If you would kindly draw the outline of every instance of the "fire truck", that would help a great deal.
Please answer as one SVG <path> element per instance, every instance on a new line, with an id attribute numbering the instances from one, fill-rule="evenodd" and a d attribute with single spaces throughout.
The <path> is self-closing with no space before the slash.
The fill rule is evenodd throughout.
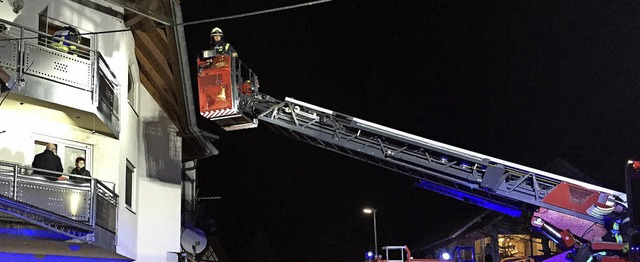
<path id="1" fill-rule="evenodd" d="M 628 161 L 625 168 L 626 192 L 620 192 L 456 147 L 407 133 L 291 98 L 280 100 L 260 92 L 258 78 L 252 71 L 238 59 L 222 54 L 204 56 L 198 60 L 198 80 L 200 113 L 226 130 L 234 130 L 257 127 L 259 122 L 286 136 L 338 153 L 405 174 L 415 179 L 414 185 L 515 217 L 531 214 L 531 225 L 555 243 L 564 252 L 550 259 L 578 261 L 638 261 L 640 257 L 640 236 L 638 232 L 640 217 L 634 207 L 638 207 L 640 198 L 633 193 L 640 192 L 640 161 Z"/>
<path id="2" fill-rule="evenodd" d="M 364 262 L 475 262 L 475 247 L 457 247 L 452 251 L 453 255 L 444 252 L 440 258 L 414 258 L 411 254 L 410 249 L 406 246 L 386 246 L 382 247 L 382 253 L 379 258 L 373 257 L 373 254 L 368 254 L 367 260 Z"/>

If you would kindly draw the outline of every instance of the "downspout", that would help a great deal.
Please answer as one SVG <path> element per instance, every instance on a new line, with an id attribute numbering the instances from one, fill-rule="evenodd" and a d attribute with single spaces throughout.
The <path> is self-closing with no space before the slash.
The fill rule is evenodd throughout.
<path id="1" fill-rule="evenodd" d="M 200 129 L 197 125 L 195 108 L 191 83 L 184 27 L 185 26 L 174 26 L 177 57 L 182 79 L 182 86 L 184 97 L 184 103 L 186 107 L 187 123 L 186 128 L 187 134 L 191 134 L 204 148 L 205 152 L 202 156 L 190 161 L 194 164 L 190 167 L 187 162 L 183 162 L 182 169 L 183 173 L 193 172 L 193 177 L 191 178 L 191 189 L 190 202 L 191 213 L 189 214 L 188 223 L 195 223 L 195 217 L 197 190 L 197 175 L 196 171 L 198 160 L 216 155 L 220 152 L 212 145 L 212 140 L 218 139 L 219 137 L 210 133 Z M 171 5 L 173 17 L 176 24 L 183 24 L 182 12 L 180 6 L 175 1 L 171 0 Z M 181 223 L 183 227 L 185 223 L 185 217 L 181 214 Z M 185 199 L 185 196 L 181 196 Z"/>
<path id="2" fill-rule="evenodd" d="M 198 141 L 205 148 L 206 153 L 197 159 L 201 159 L 216 155 L 220 152 L 213 146 L 211 141 L 220 138 L 215 135 L 200 129 L 197 125 L 196 119 L 195 108 L 193 97 L 187 52 L 186 40 L 184 30 L 184 26 L 178 25 L 180 26 L 174 26 L 176 41 L 179 66 L 181 70 L 182 84 L 187 115 L 187 129 Z M 179 24 L 183 23 L 181 8 L 175 1 L 171 1 L 172 11 L 175 23 Z"/>

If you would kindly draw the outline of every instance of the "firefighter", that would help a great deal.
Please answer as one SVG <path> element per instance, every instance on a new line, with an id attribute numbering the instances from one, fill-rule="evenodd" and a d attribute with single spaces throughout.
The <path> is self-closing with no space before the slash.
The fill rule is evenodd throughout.
<path id="1" fill-rule="evenodd" d="M 229 54 L 233 57 L 237 57 L 237 53 L 231 44 L 227 43 L 223 38 L 223 33 L 221 29 L 217 27 L 216 27 L 212 29 L 210 36 L 211 37 L 210 42 L 212 46 L 212 49 L 216 51 L 216 54 Z"/>
<path id="2" fill-rule="evenodd" d="M 61 52 L 67 53 L 70 51 L 74 52 L 77 48 L 75 44 L 79 42 L 78 31 L 74 28 L 70 26 L 66 26 L 60 30 L 56 31 L 53 36 L 51 45 L 49 46 Z"/>

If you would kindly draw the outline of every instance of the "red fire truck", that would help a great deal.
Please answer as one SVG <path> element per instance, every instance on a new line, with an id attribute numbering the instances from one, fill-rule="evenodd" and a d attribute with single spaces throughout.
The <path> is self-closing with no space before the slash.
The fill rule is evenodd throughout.
<path id="1" fill-rule="evenodd" d="M 416 258 L 412 257 L 410 249 L 406 246 L 386 246 L 382 247 L 382 253 L 376 259 L 372 253 L 365 262 L 475 262 L 475 247 L 456 247 L 451 253 L 447 252 L 443 252 L 439 258 Z"/>

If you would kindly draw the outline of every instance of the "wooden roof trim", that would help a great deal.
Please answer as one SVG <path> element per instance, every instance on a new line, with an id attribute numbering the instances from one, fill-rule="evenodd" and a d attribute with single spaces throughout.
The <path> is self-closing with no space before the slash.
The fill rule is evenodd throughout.
<path id="1" fill-rule="evenodd" d="M 183 99 L 177 99 L 176 101 L 179 108 L 184 109 L 184 113 L 186 117 L 188 107 L 187 109 L 184 100 L 185 95 L 184 91 L 182 87 L 183 83 L 181 67 L 179 65 L 178 50 L 177 44 L 175 40 L 175 30 L 171 29 L 167 31 L 169 41 L 168 45 L 174 48 L 175 52 L 169 52 L 168 61 L 170 67 L 174 76 L 174 80 L 175 92 L 178 97 Z M 183 124 L 188 125 L 187 120 L 185 116 Z"/>
<path id="2" fill-rule="evenodd" d="M 106 0 L 106 1 L 124 8 L 125 9 L 125 13 L 130 12 L 137 13 L 166 25 L 174 24 L 172 17 L 171 9 L 166 9 L 162 5 L 158 9 L 157 1 L 163 1 L 162 3 L 167 0 Z M 156 9 L 158 10 L 151 10 L 151 7 Z"/>
<path id="3" fill-rule="evenodd" d="M 159 98 L 161 97 L 161 95 L 157 93 L 155 89 L 153 87 L 152 89 L 153 85 L 144 75 L 140 74 L 140 80 L 142 84 L 149 93 L 158 103 L 165 113 L 176 127 L 180 130 L 184 129 L 180 125 L 178 120 L 178 116 L 172 113 L 174 112 L 168 106 L 167 108 L 167 103 L 158 102 L 158 100 L 163 100 Z"/>
<path id="4" fill-rule="evenodd" d="M 140 43 L 143 45 L 136 45 L 136 48 L 140 50 L 142 54 L 144 54 L 150 62 L 154 64 L 154 71 L 158 72 L 165 83 L 170 84 L 174 82 L 173 75 L 169 66 L 167 57 L 165 57 L 165 54 L 170 53 L 166 48 L 164 53 L 160 50 L 148 36 L 145 32 L 136 31 L 134 34 L 134 39 L 136 43 Z"/>
<path id="5" fill-rule="evenodd" d="M 127 12 L 125 16 L 125 20 L 124 23 L 125 27 L 130 28 L 141 21 L 145 17 L 139 14 L 130 12 Z"/>
<path id="6" fill-rule="evenodd" d="M 135 51 L 138 62 L 140 67 L 140 71 L 153 83 L 155 87 L 167 87 L 173 82 L 165 82 L 160 73 L 155 69 L 154 65 L 140 49 L 140 48 L 136 47 Z M 172 95 L 168 97 L 173 97 Z"/>
<path id="7" fill-rule="evenodd" d="M 154 69 L 145 56 L 145 55 L 140 52 L 138 47 L 136 50 L 136 57 L 137 57 L 141 73 L 141 75 L 148 79 L 151 85 L 146 86 L 148 90 L 153 89 L 158 95 L 158 97 L 154 97 L 158 103 L 162 104 L 166 104 L 168 110 L 169 109 L 171 111 L 166 113 L 178 113 L 179 109 L 175 101 L 176 100 L 173 94 L 169 94 L 166 92 L 169 88 L 168 83 L 165 83 Z"/>

